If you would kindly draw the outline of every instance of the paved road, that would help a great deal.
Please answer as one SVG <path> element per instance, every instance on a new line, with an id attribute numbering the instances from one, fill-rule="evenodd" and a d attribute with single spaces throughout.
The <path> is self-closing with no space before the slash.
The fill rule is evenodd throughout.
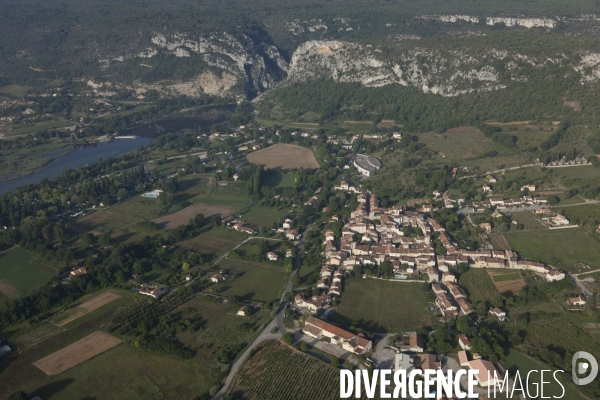
<path id="1" fill-rule="evenodd" d="M 176 156 L 167 157 L 167 160 L 170 160 L 184 158 L 188 156 L 197 156 L 204 155 L 203 159 L 207 157 L 207 152 L 205 151 L 202 152 L 199 152 L 187 154 Z M 150 160 L 143 162 L 146 163 L 150 163 L 158 161 L 160 159 L 152 159 L 154 160 Z"/>
<path id="2" fill-rule="evenodd" d="M 282 295 L 279 309 L 276 316 L 265 328 L 257 338 L 244 352 L 232 366 L 227 377 L 223 387 L 212 399 L 217 400 L 227 392 L 236 374 L 250 354 L 251 351 L 264 341 L 271 339 L 280 339 L 287 331 L 283 323 L 283 315 L 287 307 L 287 303 L 284 299 L 286 293 L 291 292 L 292 288 L 292 279 L 299 266 L 307 232 L 311 229 L 312 225 L 312 217 L 306 228 L 298 245 L 298 253 L 291 273 Z M 270 332 L 274 327 L 278 327 L 278 332 L 274 334 Z M 253 239 L 252 236 L 245 241 Z"/>
<path id="3" fill-rule="evenodd" d="M 579 280 L 578 276 L 582 274 L 575 275 L 569 274 L 568 273 L 569 276 L 576 284 L 582 291 L 586 296 L 592 296 L 593 294 L 592 292 L 587 289 L 583 283 Z M 595 271 L 590 271 L 593 272 L 597 272 Z"/>
<path id="4" fill-rule="evenodd" d="M 283 334 L 287 333 L 286 329 L 283 322 L 284 316 L 284 312 L 288 304 L 285 300 L 285 294 L 291 292 L 293 285 L 292 283 L 294 275 L 296 274 L 300 264 L 301 260 L 301 256 L 304 249 L 305 242 L 307 235 L 307 233 L 311 230 L 313 218 L 312 220 L 312 216 L 304 232 L 298 245 L 298 249 L 292 272 L 290 274 L 288 281 L 284 290 L 281 297 L 281 304 L 280 311 L 277 315 L 277 324 L 279 331 Z"/>
<path id="5" fill-rule="evenodd" d="M 544 167 L 546 165 L 542 163 L 532 163 L 534 164 L 529 164 L 518 166 L 502 169 L 491 171 L 481 173 L 474 175 L 465 176 L 458 178 L 459 180 L 469 178 L 476 177 L 482 175 L 492 174 L 497 173 L 501 173 L 506 171 L 517 170 L 523 168 L 536 167 L 536 166 L 540 167 Z"/>

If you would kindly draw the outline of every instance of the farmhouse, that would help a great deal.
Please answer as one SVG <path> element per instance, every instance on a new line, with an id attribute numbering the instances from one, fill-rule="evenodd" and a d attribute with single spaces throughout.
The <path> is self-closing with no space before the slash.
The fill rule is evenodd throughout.
<path id="1" fill-rule="evenodd" d="M 489 174 L 486 176 L 486 180 L 490 183 L 496 183 L 497 181 L 495 177 Z"/>
<path id="2" fill-rule="evenodd" d="M 490 233 L 492 229 L 492 227 L 490 223 L 482 223 L 478 225 L 480 226 L 479 227 L 483 229 L 486 233 Z"/>
<path id="3" fill-rule="evenodd" d="M 499 377 L 501 376 L 496 369 L 492 363 L 486 360 L 479 359 L 468 362 L 469 368 L 476 371 L 476 377 L 478 382 L 480 386 L 485 387 L 493 386 L 495 381 L 494 380 L 495 373 Z"/>
<path id="4" fill-rule="evenodd" d="M 300 292 L 294 298 L 294 304 L 299 308 L 304 308 L 308 309 L 311 313 L 315 313 L 326 305 L 329 304 L 330 300 L 329 296 L 325 295 L 321 296 L 314 296 L 311 298 L 305 298 L 304 293 Z"/>
<path id="5" fill-rule="evenodd" d="M 222 282 L 222 281 L 226 280 L 226 278 L 223 274 L 219 273 L 215 274 L 210 277 L 211 282 L 216 283 Z"/>
<path id="6" fill-rule="evenodd" d="M 381 167 L 381 162 L 373 156 L 358 154 L 353 158 L 353 164 L 362 175 L 369 177 L 375 174 Z"/>
<path id="7" fill-rule="evenodd" d="M 458 354 L 459 362 L 461 367 L 467 367 L 469 366 L 469 362 L 467 354 L 465 350 L 462 350 L 458 352 Z"/>
<path id="8" fill-rule="evenodd" d="M 536 186 L 532 184 L 528 184 L 521 187 L 521 191 L 529 190 L 527 191 L 531 192 L 534 192 L 536 190 Z"/>
<path id="9" fill-rule="evenodd" d="M 355 334 L 333 325 L 310 315 L 305 321 L 305 325 L 302 329 L 303 333 L 314 338 L 319 339 L 322 337 L 329 337 L 331 341 L 346 350 L 359 355 L 369 351 L 372 349 L 372 342 L 365 337 L 362 333 Z"/>
<path id="10" fill-rule="evenodd" d="M 459 338 L 458 337 L 460 347 L 464 350 L 470 350 L 470 342 L 468 338 L 463 334 L 464 335 L 460 335 Z"/>
<path id="11" fill-rule="evenodd" d="M 500 309 L 495 307 L 489 310 L 489 314 L 490 314 L 496 317 L 502 322 L 506 320 L 506 313 Z"/>
<path id="12" fill-rule="evenodd" d="M 272 261 L 277 261 L 279 256 L 278 255 L 277 253 L 272 252 L 268 252 L 266 255 L 269 260 Z"/>
<path id="13" fill-rule="evenodd" d="M 70 275 L 74 276 L 78 276 L 87 274 L 87 270 L 85 267 L 81 267 L 76 269 L 75 269 L 70 272 Z"/>
<path id="14" fill-rule="evenodd" d="M 410 351 L 415 352 L 421 353 L 424 351 L 425 347 L 423 339 L 418 333 L 415 332 L 411 334 L 409 341 Z"/>
<path id="15" fill-rule="evenodd" d="M 423 373 L 428 370 L 431 370 L 436 371 L 441 368 L 441 362 L 437 360 L 437 355 L 433 354 L 424 354 L 420 356 L 421 360 L 421 369 Z M 432 375 L 432 379 L 435 379 L 436 375 Z"/>
<path id="16" fill-rule="evenodd" d="M 565 278 L 565 274 L 561 271 L 557 270 L 552 270 L 548 272 L 547 272 L 545 276 L 546 280 L 550 282 L 559 281 Z"/>
<path id="17" fill-rule="evenodd" d="M 140 290 L 139 293 L 142 294 L 150 296 L 156 299 L 158 299 L 163 295 L 167 293 L 168 289 L 169 288 L 157 286 L 158 287 L 152 287 L 148 287 Z"/>
<path id="18" fill-rule="evenodd" d="M 247 314 L 247 306 L 243 306 L 237 311 L 236 315 L 239 316 L 246 316 Z"/>
<path id="19" fill-rule="evenodd" d="M 586 304 L 586 302 L 584 298 L 580 295 L 577 296 L 569 299 L 569 303 L 570 305 L 581 306 Z"/>

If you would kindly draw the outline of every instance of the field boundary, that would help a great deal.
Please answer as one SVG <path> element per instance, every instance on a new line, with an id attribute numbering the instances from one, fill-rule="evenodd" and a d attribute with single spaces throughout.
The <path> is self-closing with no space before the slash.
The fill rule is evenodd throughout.
<path id="1" fill-rule="evenodd" d="M 51 377 L 74 367 L 122 343 L 122 340 L 102 331 L 97 331 L 33 363 L 38 368 Z"/>

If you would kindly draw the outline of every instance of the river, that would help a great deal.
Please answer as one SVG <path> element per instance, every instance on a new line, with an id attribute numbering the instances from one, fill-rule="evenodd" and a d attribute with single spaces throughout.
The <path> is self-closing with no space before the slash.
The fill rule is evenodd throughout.
<path id="1" fill-rule="evenodd" d="M 18 178 L 10 181 L 0 182 L 0 195 L 17 188 L 29 184 L 36 183 L 40 180 L 46 178 L 51 179 L 59 175 L 64 171 L 86 165 L 95 164 L 99 158 L 105 159 L 111 157 L 115 157 L 128 152 L 145 145 L 154 139 L 139 137 L 136 139 L 128 139 L 114 140 L 110 142 L 104 142 L 84 147 L 82 146 L 73 151 L 69 154 L 54 160 L 30 174 Z M 56 153 L 65 153 L 64 148 Z"/>

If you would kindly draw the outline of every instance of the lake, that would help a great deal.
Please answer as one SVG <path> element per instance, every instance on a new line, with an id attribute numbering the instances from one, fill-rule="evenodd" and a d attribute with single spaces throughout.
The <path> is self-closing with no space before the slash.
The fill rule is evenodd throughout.
<path id="1" fill-rule="evenodd" d="M 154 139 L 139 137 L 136 139 L 128 139 L 114 140 L 110 142 L 104 142 L 84 147 L 80 147 L 65 156 L 55 159 L 45 166 L 37 170 L 33 173 L 7 182 L 0 182 L 0 195 L 22 186 L 36 183 L 40 180 L 45 178 L 50 179 L 60 175 L 63 171 L 87 165 L 95 164 L 99 158 L 105 159 L 111 157 L 116 157 L 122 154 L 130 152 L 137 148 L 145 145 Z M 65 153 L 64 148 L 56 153 Z"/>

